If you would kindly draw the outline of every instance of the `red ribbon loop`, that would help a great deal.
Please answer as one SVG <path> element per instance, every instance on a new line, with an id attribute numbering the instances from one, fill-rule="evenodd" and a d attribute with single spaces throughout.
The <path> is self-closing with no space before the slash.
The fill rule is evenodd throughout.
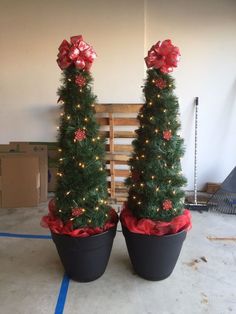
<path id="1" fill-rule="evenodd" d="M 97 55 L 93 48 L 88 44 L 84 41 L 82 35 L 78 35 L 80 36 L 74 36 L 70 38 L 70 44 L 67 40 L 63 40 L 61 44 L 58 49 L 59 50 L 57 62 L 60 68 L 63 70 L 67 68 L 71 65 L 74 64 L 77 69 L 85 70 L 89 70 L 91 67 L 93 62 Z"/>
<path id="2" fill-rule="evenodd" d="M 159 40 L 155 45 L 154 44 L 148 52 L 148 55 L 145 59 L 146 64 L 148 68 L 154 67 L 152 68 L 160 69 L 161 72 L 166 73 L 172 72 L 174 67 L 177 67 L 177 62 L 178 64 L 180 54 L 179 49 L 179 48 L 173 45 L 171 41 L 172 40 L 167 39 L 162 42 L 162 44 Z"/>

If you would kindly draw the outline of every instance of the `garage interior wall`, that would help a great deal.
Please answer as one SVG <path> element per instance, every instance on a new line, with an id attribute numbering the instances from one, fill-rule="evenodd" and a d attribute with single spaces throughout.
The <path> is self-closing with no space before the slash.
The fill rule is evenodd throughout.
<path id="1" fill-rule="evenodd" d="M 58 47 L 64 38 L 68 40 L 70 36 L 82 34 L 85 40 L 93 46 L 98 56 L 92 68 L 94 80 L 94 91 L 100 103 L 142 103 L 143 99 L 141 86 L 145 77 L 146 67 L 143 60 L 149 48 L 159 40 L 170 38 L 181 50 L 181 60 L 173 75 L 176 79 L 176 94 L 179 98 L 182 128 L 182 135 L 185 141 L 186 152 L 182 162 L 184 173 L 188 180 L 187 189 L 193 189 L 194 131 L 194 97 L 199 96 L 198 177 L 200 190 L 206 182 L 221 182 L 236 164 L 236 53 L 236 1 L 232 0 L 174 0 L 170 1 L 160 0 L 104 0 L 96 1 L 74 0 L 63 1 L 59 0 L 43 1 L 26 0 L 16 1 L 0 0 L 0 62 L 1 66 L 0 77 L 0 143 L 4 144 L 10 141 L 55 141 L 57 132 L 58 109 L 56 93 L 60 83 L 60 70 L 55 61 Z"/>

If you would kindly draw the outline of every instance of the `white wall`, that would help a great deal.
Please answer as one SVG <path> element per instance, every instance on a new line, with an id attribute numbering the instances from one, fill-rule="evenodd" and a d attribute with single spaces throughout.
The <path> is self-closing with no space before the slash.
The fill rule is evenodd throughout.
<path id="1" fill-rule="evenodd" d="M 174 0 L 170 1 L 160 0 L 101 0 L 97 1 L 75 0 L 64 1 L 60 0 L 23 0 L 19 1 L 0 0 L 0 117 L 0 144 L 15 140 L 28 141 L 54 141 L 56 137 L 56 123 L 57 119 L 56 92 L 59 85 L 60 71 L 55 61 L 58 47 L 63 38 L 69 39 L 71 35 L 83 34 L 85 40 L 93 46 L 98 55 L 92 68 L 94 79 L 94 90 L 98 97 L 98 102 L 139 102 L 143 101 L 141 87 L 146 70 L 143 59 L 151 45 L 157 41 L 169 38 L 180 48 L 182 56 L 179 66 L 173 73 L 177 84 L 176 94 L 179 98 L 181 111 L 182 131 L 185 140 L 186 152 L 183 162 L 183 170 L 188 179 L 188 189 L 193 188 L 194 110 L 193 100 L 195 96 L 199 96 L 199 185 L 201 189 L 206 181 L 222 181 L 236 163 L 236 125 L 234 121 L 236 117 L 236 0 Z"/>

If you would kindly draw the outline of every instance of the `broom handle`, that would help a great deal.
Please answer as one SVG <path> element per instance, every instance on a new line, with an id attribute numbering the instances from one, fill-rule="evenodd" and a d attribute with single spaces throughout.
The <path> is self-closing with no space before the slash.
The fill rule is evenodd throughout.
<path id="1" fill-rule="evenodd" d="M 194 203 L 197 204 L 197 153 L 198 135 L 198 109 L 199 97 L 196 97 L 195 100 L 195 140 L 194 157 Z"/>

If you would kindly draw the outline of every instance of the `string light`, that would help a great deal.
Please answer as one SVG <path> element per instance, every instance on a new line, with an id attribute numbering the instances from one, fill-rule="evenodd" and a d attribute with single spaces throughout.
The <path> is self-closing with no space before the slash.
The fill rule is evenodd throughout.
<path id="1" fill-rule="evenodd" d="M 63 158 L 60 158 L 59 161 L 62 162 L 63 160 Z"/>
<path id="2" fill-rule="evenodd" d="M 67 120 L 71 120 L 69 119 L 71 118 L 69 114 L 67 117 Z"/>
<path id="3" fill-rule="evenodd" d="M 145 143 L 148 144 L 149 142 L 149 140 L 146 140 Z"/>
<path id="4" fill-rule="evenodd" d="M 159 159 L 162 157 L 159 155 L 156 157 Z"/>
<path id="5" fill-rule="evenodd" d="M 97 156 L 94 158 L 97 160 L 99 160 L 99 157 Z"/>
<path id="6" fill-rule="evenodd" d="M 151 178 L 154 179 L 156 177 L 152 175 Z"/>
<path id="7" fill-rule="evenodd" d="M 175 189 L 172 193 L 175 195 L 176 193 Z"/>
<path id="8" fill-rule="evenodd" d="M 153 120 L 153 116 L 151 116 L 150 119 L 151 122 Z"/>
<path id="9" fill-rule="evenodd" d="M 60 116 L 64 116 L 64 113 L 60 113 Z"/>
<path id="10" fill-rule="evenodd" d="M 155 129 L 155 133 L 158 133 L 158 129 Z"/>
<path id="11" fill-rule="evenodd" d="M 72 221 L 76 218 L 70 218 L 71 222 Z"/>
<path id="12" fill-rule="evenodd" d="M 168 179 L 168 183 L 171 183 L 173 181 L 169 180 Z"/>
<path id="13" fill-rule="evenodd" d="M 156 189 L 157 193 L 159 191 L 159 187 L 157 187 Z"/>
<path id="14" fill-rule="evenodd" d="M 81 200 L 85 201 L 87 199 L 85 197 Z"/>
<path id="15" fill-rule="evenodd" d="M 78 103 L 77 108 L 81 108 L 81 105 L 79 104 Z"/>
<path id="16" fill-rule="evenodd" d="M 98 188 L 94 189 L 97 191 L 98 191 Z M 108 190 L 110 190 L 109 187 Z"/>
<path id="17" fill-rule="evenodd" d="M 95 142 L 95 138 L 92 138 L 92 142 Z"/>
<path id="18" fill-rule="evenodd" d="M 141 202 L 139 200 L 138 205 L 141 205 Z"/>
<path id="19" fill-rule="evenodd" d="M 68 81 L 71 82 L 71 79 L 69 77 Z"/>
<path id="20" fill-rule="evenodd" d="M 136 196 L 133 196 L 133 199 L 136 199 Z"/>
<path id="21" fill-rule="evenodd" d="M 87 122 L 88 120 L 87 116 L 86 118 L 85 116 L 84 121 Z"/>
<path id="22" fill-rule="evenodd" d="M 159 93 L 157 96 L 157 98 L 160 98 L 161 97 Z"/>
<path id="23" fill-rule="evenodd" d="M 103 168 L 102 167 L 98 170 L 103 171 Z"/>
<path id="24" fill-rule="evenodd" d="M 71 191 L 69 191 L 65 193 L 67 194 L 65 195 L 69 195 L 71 192 Z"/>
<path id="25" fill-rule="evenodd" d="M 91 104 L 91 107 L 95 107 L 95 104 Z"/>
<path id="26" fill-rule="evenodd" d="M 145 155 L 143 154 L 142 153 L 141 158 L 145 158 Z"/>
<path id="27" fill-rule="evenodd" d="M 156 210 L 158 213 L 160 209 L 158 208 Z"/>
<path id="28" fill-rule="evenodd" d="M 149 104 L 151 107 L 153 103 L 150 101 Z"/>
<path id="29" fill-rule="evenodd" d="M 98 135 L 97 139 L 100 140 L 100 137 Z"/>
<path id="30" fill-rule="evenodd" d="M 59 210 L 60 214 L 62 211 L 63 210 Z"/>
<path id="31" fill-rule="evenodd" d="M 169 83 L 169 87 L 172 87 L 171 83 L 170 85 Z"/>
<path id="32" fill-rule="evenodd" d="M 59 126 L 57 126 L 56 129 L 59 130 Z"/>
<path id="33" fill-rule="evenodd" d="M 95 210 L 98 211 L 99 209 L 99 207 L 95 207 Z"/>
<path id="34" fill-rule="evenodd" d="M 165 109 L 163 110 L 164 114 L 167 110 Z"/>
<path id="35" fill-rule="evenodd" d="M 63 174 L 58 172 L 57 175 L 61 177 L 63 176 Z"/>
<path id="36" fill-rule="evenodd" d="M 87 220 L 89 224 L 90 223 L 93 221 L 90 219 Z"/>
<path id="37" fill-rule="evenodd" d="M 62 152 L 62 148 L 61 150 L 59 147 L 58 152 Z"/>
<path id="38" fill-rule="evenodd" d="M 105 217 L 108 217 L 108 214 L 105 214 Z"/>
<path id="39" fill-rule="evenodd" d="M 145 185 L 142 183 L 140 183 L 140 187 L 143 187 Z"/>

